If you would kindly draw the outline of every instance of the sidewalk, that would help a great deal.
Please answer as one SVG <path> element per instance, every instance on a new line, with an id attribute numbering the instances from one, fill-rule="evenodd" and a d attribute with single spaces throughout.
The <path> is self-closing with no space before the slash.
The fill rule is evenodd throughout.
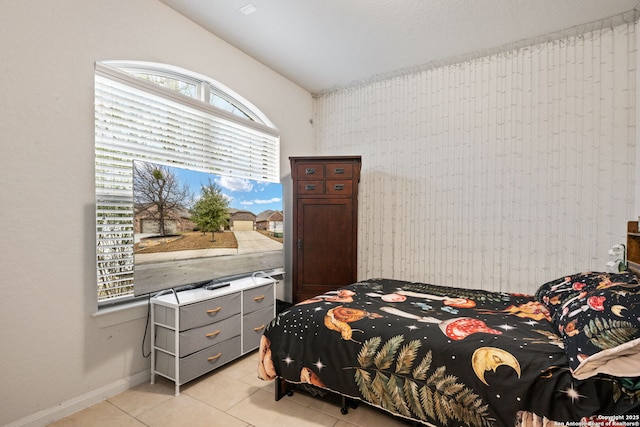
<path id="1" fill-rule="evenodd" d="M 135 254 L 135 260 L 136 264 L 152 263 L 218 256 L 225 255 L 247 254 L 258 252 L 264 252 L 282 250 L 284 245 L 256 231 L 233 231 L 238 244 L 238 249 L 225 248 L 219 249 L 208 249 L 184 251 L 167 252 L 163 252 L 148 254 Z"/>

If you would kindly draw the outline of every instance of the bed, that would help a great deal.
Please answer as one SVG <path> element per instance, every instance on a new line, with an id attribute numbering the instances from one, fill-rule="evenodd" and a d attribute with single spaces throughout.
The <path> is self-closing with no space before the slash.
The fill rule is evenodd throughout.
<path id="1" fill-rule="evenodd" d="M 640 426 L 640 284 L 636 275 L 629 273 L 584 272 L 562 277 L 541 286 L 535 295 L 500 293 L 386 279 L 365 280 L 300 303 L 283 311 L 270 323 L 262 336 L 258 369 L 260 378 L 275 381 L 277 401 L 295 384 L 342 397 L 344 414 L 354 402 L 364 402 L 416 423 L 432 426 L 511 426 L 586 425 Z"/>

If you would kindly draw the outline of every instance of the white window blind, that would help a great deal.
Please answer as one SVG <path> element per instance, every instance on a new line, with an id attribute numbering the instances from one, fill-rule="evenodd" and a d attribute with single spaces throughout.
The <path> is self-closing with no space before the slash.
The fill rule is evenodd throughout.
<path id="1" fill-rule="evenodd" d="M 95 157 L 96 195 L 97 289 L 99 302 L 109 302 L 132 296 L 134 291 L 133 272 L 134 265 L 133 170 L 133 160 L 144 160 L 160 164 L 182 167 L 234 177 L 255 179 L 279 183 L 279 136 L 276 130 L 259 122 L 247 119 L 219 109 L 206 102 L 193 99 L 102 64 L 96 64 L 95 87 Z"/>

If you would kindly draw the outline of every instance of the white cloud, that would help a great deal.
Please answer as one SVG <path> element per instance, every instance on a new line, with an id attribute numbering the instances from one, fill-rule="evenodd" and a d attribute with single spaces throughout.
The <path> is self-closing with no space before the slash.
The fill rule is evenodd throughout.
<path id="1" fill-rule="evenodd" d="M 237 178 L 231 177 L 221 176 L 218 183 L 221 187 L 231 191 L 243 191 L 247 192 L 252 190 L 253 186 L 252 182 L 249 180 L 241 178 Z"/>
<path id="2" fill-rule="evenodd" d="M 263 200 L 259 200 L 261 199 L 255 200 L 252 202 L 258 204 L 263 204 L 276 203 L 281 201 L 281 199 L 279 198 L 271 198 L 273 199 Z"/>

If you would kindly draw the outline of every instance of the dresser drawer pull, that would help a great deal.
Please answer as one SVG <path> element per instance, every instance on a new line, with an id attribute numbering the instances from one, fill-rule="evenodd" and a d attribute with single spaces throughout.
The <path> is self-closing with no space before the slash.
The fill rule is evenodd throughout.
<path id="1" fill-rule="evenodd" d="M 314 174 L 316 173 L 316 169 L 314 168 L 305 168 L 305 174 L 310 175 Z"/>
<path id="2" fill-rule="evenodd" d="M 335 184 L 334 186 L 334 190 L 344 190 L 344 184 Z"/>
<path id="3" fill-rule="evenodd" d="M 259 296 L 254 298 L 254 301 L 258 302 L 262 301 L 265 297 L 265 295 L 261 295 Z"/>
<path id="4" fill-rule="evenodd" d="M 306 184 L 305 186 L 305 190 L 315 190 L 316 186 L 315 184 Z"/>
<path id="5" fill-rule="evenodd" d="M 265 324 L 262 324 L 261 326 L 254 328 L 254 331 L 257 332 L 265 328 Z"/>
<path id="6" fill-rule="evenodd" d="M 337 168 L 335 168 L 334 171 L 335 174 L 343 174 L 345 173 L 345 169 L 341 167 Z"/>
<path id="7" fill-rule="evenodd" d="M 222 355 L 221 351 L 220 353 L 219 353 L 214 356 L 209 357 L 207 360 L 208 361 L 213 361 L 219 359 Z"/>
<path id="8" fill-rule="evenodd" d="M 207 310 L 207 314 L 214 314 L 219 312 L 222 308 L 223 307 L 218 307 L 214 309 Z"/>
<path id="9" fill-rule="evenodd" d="M 209 338 L 217 336 L 221 331 L 220 330 L 216 330 L 216 331 L 205 334 L 205 336 Z"/>

